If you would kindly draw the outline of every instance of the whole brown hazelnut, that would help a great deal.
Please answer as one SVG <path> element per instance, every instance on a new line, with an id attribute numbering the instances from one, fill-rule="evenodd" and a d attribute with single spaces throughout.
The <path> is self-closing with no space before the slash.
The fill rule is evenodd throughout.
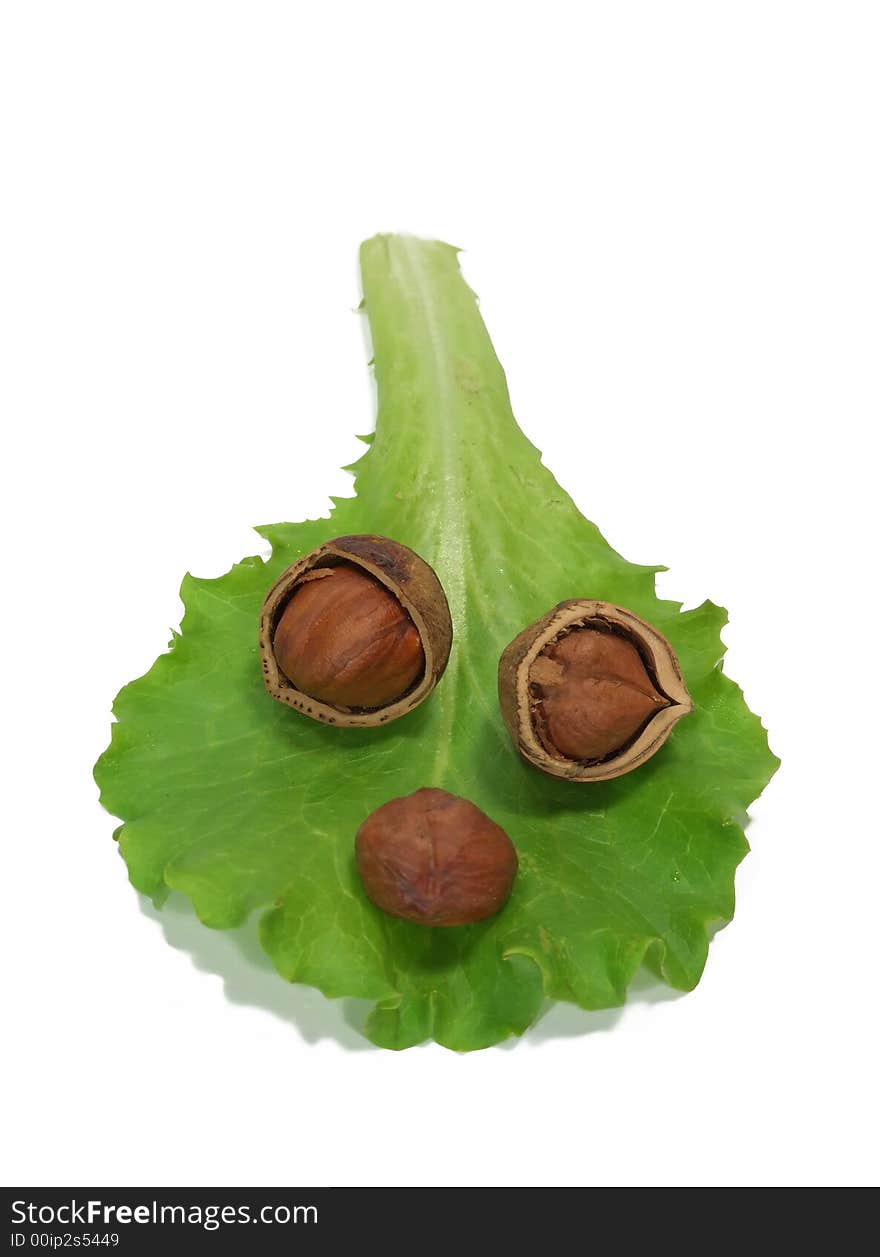
<path id="1" fill-rule="evenodd" d="M 264 679 L 269 695 L 316 720 L 341 726 L 368 726 L 389 722 L 413 709 L 429 695 L 445 669 L 452 638 L 451 619 L 442 586 L 431 568 L 413 551 L 391 539 L 370 535 L 351 535 L 326 542 L 284 571 L 265 598 L 260 619 L 260 650 Z"/>
<path id="2" fill-rule="evenodd" d="M 367 896 L 389 915 L 427 926 L 456 926 L 474 923 L 496 914 L 509 898 L 518 865 L 516 851 L 506 832 L 471 802 L 436 788 L 422 788 L 406 797 L 394 799 L 375 810 L 361 825 L 356 836 L 356 860 Z"/>
<path id="3" fill-rule="evenodd" d="M 523 758 L 547 774 L 575 781 L 599 781 L 621 776 L 647 761 L 663 744 L 677 721 L 694 709 L 671 644 L 654 626 L 627 609 L 597 600 L 572 600 L 562 603 L 522 631 L 504 651 L 499 666 L 499 697 L 504 720 Z"/>

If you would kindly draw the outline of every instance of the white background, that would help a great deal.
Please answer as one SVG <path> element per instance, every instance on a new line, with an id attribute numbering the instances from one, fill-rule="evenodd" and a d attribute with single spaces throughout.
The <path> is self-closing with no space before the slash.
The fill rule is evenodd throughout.
<path id="1" fill-rule="evenodd" d="M 329 3 L 21 3 L 4 5 L 0 49 L 2 108 L 3 595 L 3 892 L 6 1116 L 2 1180 L 14 1184 L 849 1184 L 876 1182 L 878 904 L 876 461 L 867 448 L 878 418 L 878 7 L 869 3 Z M 456 242 L 508 375 L 516 415 L 579 505 L 630 560 L 668 563 L 660 590 L 692 606 L 708 596 L 730 608 L 728 669 L 765 720 L 784 766 L 755 808 L 734 923 L 715 939 L 702 985 L 676 998 L 641 980 L 626 1010 L 592 1015 L 560 1005 L 519 1043 L 462 1057 L 432 1045 L 398 1054 L 372 1049 L 349 1023 L 363 1012 L 282 982 L 259 957 L 251 929 L 220 935 L 194 924 L 180 902 L 157 914 L 130 889 L 89 774 L 108 738 L 111 697 L 165 648 L 183 570 L 214 575 L 262 545 L 250 525 L 325 513 L 372 422 L 373 398 L 358 315 L 357 244 L 376 230 L 406 230 Z M 278 461 L 266 466 L 257 432 L 270 433 Z"/>

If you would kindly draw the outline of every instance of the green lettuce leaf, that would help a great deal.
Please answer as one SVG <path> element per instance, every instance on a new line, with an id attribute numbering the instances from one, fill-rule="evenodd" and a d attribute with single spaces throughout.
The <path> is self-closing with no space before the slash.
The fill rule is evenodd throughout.
<path id="1" fill-rule="evenodd" d="M 689 612 L 655 595 L 655 568 L 630 564 L 614 552 L 563 492 L 513 419 L 504 376 L 471 293 L 448 244 L 379 235 L 360 249 L 364 296 L 373 341 L 379 402 L 376 435 L 357 467 L 356 497 L 338 501 L 330 519 L 258 528 L 273 547 L 270 561 L 248 557 L 219 579 L 184 578 L 182 631 L 145 676 L 124 688 L 116 700 L 111 744 L 95 768 L 105 807 L 124 821 L 117 835 L 134 886 L 160 903 L 170 887 L 185 893 L 206 926 L 228 929 L 262 909 L 261 942 L 285 979 L 315 986 L 329 997 L 353 996 L 377 1001 L 365 1029 L 374 1044 L 401 1049 L 431 1038 L 458 1051 L 485 1047 L 528 1028 L 548 995 L 591 1010 L 618 1005 L 642 962 L 674 988 L 690 990 L 700 978 L 707 955 L 709 926 L 733 916 L 735 868 L 746 853 L 745 812 L 778 765 L 759 722 L 721 669 L 724 611 L 708 602 Z M 284 567 L 327 538 L 359 531 L 390 535 L 416 550 L 435 568 L 448 594 L 456 634 L 447 674 L 426 704 L 388 728 L 362 730 L 321 727 L 271 700 L 262 688 L 256 625 L 264 593 Z M 659 627 L 672 641 L 697 708 L 655 758 L 630 775 L 604 784 L 578 785 L 545 778 L 518 758 L 503 727 L 496 697 L 496 661 L 510 638 L 554 604 L 574 596 L 604 599 L 629 607 Z M 432 930 L 386 917 L 365 898 L 354 867 L 352 842 L 360 822 L 379 804 L 425 785 L 441 787 L 473 801 L 508 831 L 520 853 L 520 871 L 511 901 L 494 920 L 468 927 Z"/>

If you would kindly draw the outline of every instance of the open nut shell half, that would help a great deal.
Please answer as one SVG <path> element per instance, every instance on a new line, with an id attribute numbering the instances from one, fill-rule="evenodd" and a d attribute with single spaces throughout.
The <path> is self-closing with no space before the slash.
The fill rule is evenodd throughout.
<path id="1" fill-rule="evenodd" d="M 693 710 L 693 703 L 684 682 L 678 660 L 668 640 L 648 622 L 627 609 L 599 600 L 575 600 L 564 601 L 521 632 L 506 648 L 499 662 L 499 698 L 504 721 L 520 754 L 540 771 L 555 777 L 580 782 L 609 780 L 629 772 L 647 761 L 662 746 L 675 724 Z M 627 745 L 600 761 L 578 761 L 550 751 L 537 734 L 534 717 L 536 698 L 529 676 L 534 662 L 545 648 L 571 629 L 591 626 L 623 635 L 635 645 L 658 690 L 669 700 L 668 705 L 659 710 Z"/>
<path id="2" fill-rule="evenodd" d="M 452 642 L 452 623 L 444 591 L 433 569 L 411 549 L 386 537 L 370 535 L 349 535 L 328 541 L 286 569 L 268 592 L 261 609 L 259 643 L 264 683 L 271 697 L 326 725 L 361 727 L 384 725 L 406 714 L 426 699 L 437 683 L 446 667 Z M 279 668 L 272 646 L 277 623 L 304 576 L 313 569 L 332 567 L 340 563 L 352 564 L 362 569 L 390 591 L 412 619 L 421 640 L 425 661 L 424 673 L 403 695 L 384 707 L 371 709 L 332 706 L 298 690 Z"/>

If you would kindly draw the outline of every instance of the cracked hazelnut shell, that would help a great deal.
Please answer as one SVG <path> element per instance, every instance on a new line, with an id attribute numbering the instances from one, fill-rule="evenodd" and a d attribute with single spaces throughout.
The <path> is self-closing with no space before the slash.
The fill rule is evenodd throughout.
<path id="1" fill-rule="evenodd" d="M 355 845 L 357 866 L 369 899 L 389 915 L 427 926 L 444 927 L 470 924 L 497 914 L 509 897 L 518 866 L 517 853 L 506 832 L 471 802 L 440 789 L 423 788 L 405 797 L 394 799 L 376 809 L 359 827 Z"/>
<path id="2" fill-rule="evenodd" d="M 349 535 L 328 541 L 285 570 L 267 594 L 260 616 L 259 646 L 264 683 L 271 697 L 327 725 L 363 727 L 386 724 L 414 709 L 430 694 L 446 667 L 452 640 L 452 626 L 446 598 L 436 574 L 414 551 L 390 539 L 372 535 Z"/>
<path id="3" fill-rule="evenodd" d="M 671 644 L 656 628 L 628 609 L 597 600 L 566 600 L 521 632 L 505 650 L 499 664 L 499 698 L 504 721 L 521 756 L 547 775 L 580 782 L 609 780 L 638 768 L 659 750 L 676 723 L 694 708 Z"/>

